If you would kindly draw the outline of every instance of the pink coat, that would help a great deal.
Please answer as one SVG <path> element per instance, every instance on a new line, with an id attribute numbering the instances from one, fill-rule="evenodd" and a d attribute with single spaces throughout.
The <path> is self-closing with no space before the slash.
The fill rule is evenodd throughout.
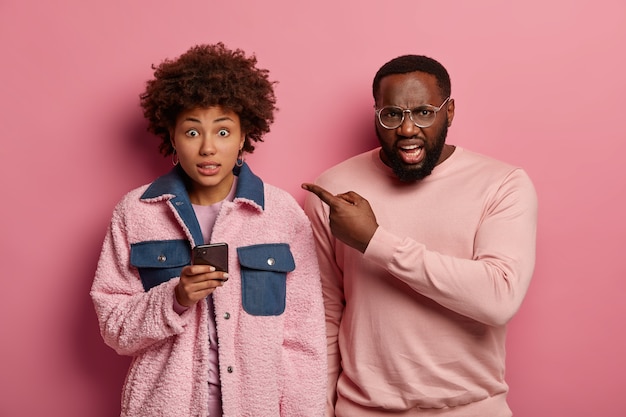
<path id="1" fill-rule="evenodd" d="M 219 360 L 224 417 L 324 416 L 327 369 L 323 304 L 317 260 L 309 221 L 296 201 L 285 191 L 263 183 L 244 165 L 240 173 L 235 200 L 225 201 L 214 225 L 212 241 L 229 243 L 229 280 L 213 294 L 219 344 Z M 120 354 L 133 356 L 122 394 L 122 416 L 206 416 L 208 396 L 208 304 L 202 301 L 179 316 L 173 309 L 174 292 L 180 269 L 189 262 L 190 249 L 202 239 L 181 178 L 180 169 L 175 168 L 171 173 L 127 194 L 116 207 L 103 246 L 91 292 L 104 341 Z M 245 309 L 242 305 L 242 287 L 257 305 Z M 269 286 L 257 285 L 268 277 L 274 282 Z M 253 279 L 254 285 L 247 288 L 246 273 Z M 265 299 L 265 293 L 271 295 L 272 302 Z"/>

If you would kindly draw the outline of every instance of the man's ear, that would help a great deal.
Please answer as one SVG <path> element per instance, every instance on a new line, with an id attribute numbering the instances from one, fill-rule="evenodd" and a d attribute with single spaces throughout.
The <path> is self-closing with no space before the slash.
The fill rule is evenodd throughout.
<path id="1" fill-rule="evenodd" d="M 454 118 L 455 108 L 455 103 L 454 99 L 450 99 L 447 106 L 446 117 L 447 115 L 447 121 L 448 127 L 450 127 Z"/>

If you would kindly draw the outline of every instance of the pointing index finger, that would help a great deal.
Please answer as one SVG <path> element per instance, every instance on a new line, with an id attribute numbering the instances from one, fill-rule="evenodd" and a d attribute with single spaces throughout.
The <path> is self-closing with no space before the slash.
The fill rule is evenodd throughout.
<path id="1" fill-rule="evenodd" d="M 324 202 L 329 205 L 331 205 L 331 202 L 337 198 L 329 192 L 323 188 L 315 184 L 307 183 L 303 183 L 302 188 L 306 190 L 311 192 L 316 195 Z"/>

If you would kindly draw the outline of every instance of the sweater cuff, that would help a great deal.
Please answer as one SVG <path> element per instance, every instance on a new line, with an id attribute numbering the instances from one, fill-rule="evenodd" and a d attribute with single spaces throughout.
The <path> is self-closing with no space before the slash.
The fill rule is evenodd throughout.
<path id="1" fill-rule="evenodd" d="M 189 309 L 189 307 L 181 305 L 177 300 L 176 295 L 174 292 L 173 301 L 173 307 L 175 312 L 180 315 Z"/>
<path id="2" fill-rule="evenodd" d="M 364 253 L 364 258 L 380 265 L 387 265 L 391 262 L 398 244 L 398 237 L 385 230 L 380 226 L 379 226 L 372 237 Z"/>

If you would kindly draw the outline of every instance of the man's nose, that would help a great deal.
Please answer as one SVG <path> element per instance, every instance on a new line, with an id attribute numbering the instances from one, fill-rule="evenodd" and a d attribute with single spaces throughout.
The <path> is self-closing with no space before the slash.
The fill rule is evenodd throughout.
<path id="1" fill-rule="evenodd" d="M 399 127 L 401 135 L 409 137 L 415 135 L 419 128 L 413 121 L 411 117 L 411 110 L 404 110 L 403 115 L 404 113 L 404 119 Z"/>

